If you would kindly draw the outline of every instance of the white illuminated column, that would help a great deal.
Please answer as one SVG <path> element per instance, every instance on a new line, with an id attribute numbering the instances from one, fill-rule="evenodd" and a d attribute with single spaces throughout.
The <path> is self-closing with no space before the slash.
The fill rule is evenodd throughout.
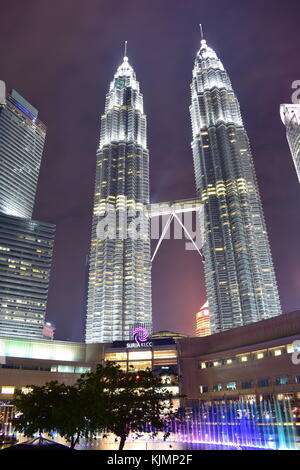
<path id="1" fill-rule="evenodd" d="M 120 226 L 116 228 L 116 238 L 102 239 L 97 228 L 108 212 L 111 223 L 116 215 L 119 221 L 131 210 L 132 214 L 127 221 L 126 229 L 133 230 L 137 227 L 136 216 L 146 213 L 149 202 L 149 156 L 146 137 L 146 117 L 143 111 L 143 99 L 135 73 L 125 53 L 123 61 L 115 74 L 106 97 L 105 110 L 101 118 L 100 144 L 97 154 L 97 162 L 92 235 L 89 265 L 89 278 L 86 338 L 86 343 L 109 342 L 117 340 L 130 340 L 134 327 L 138 324 L 152 325 L 150 235 L 148 216 L 143 218 L 145 236 L 135 239 Z"/>
<path id="2" fill-rule="evenodd" d="M 212 333 L 215 333 L 273 317 L 282 313 L 266 227 L 248 137 L 242 121 L 239 104 L 224 66 L 216 54 L 203 39 L 195 61 L 191 91 L 192 103 L 190 109 L 192 122 L 193 140 L 192 144 L 197 193 L 204 204 L 204 224 L 205 240 L 203 250 L 205 265 L 205 275 Z"/>

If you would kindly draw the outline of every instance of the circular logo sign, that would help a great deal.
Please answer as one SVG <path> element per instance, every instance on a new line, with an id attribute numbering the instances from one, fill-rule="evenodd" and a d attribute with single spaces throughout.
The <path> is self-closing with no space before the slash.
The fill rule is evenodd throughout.
<path id="1" fill-rule="evenodd" d="M 149 334 L 146 328 L 142 327 L 138 327 L 134 329 L 132 334 L 132 338 L 138 345 L 143 342 L 146 342 L 149 337 Z"/>

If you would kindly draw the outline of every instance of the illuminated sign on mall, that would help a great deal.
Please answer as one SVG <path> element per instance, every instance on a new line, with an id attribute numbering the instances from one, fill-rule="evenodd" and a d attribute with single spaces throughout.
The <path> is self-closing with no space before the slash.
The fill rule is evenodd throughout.
<path id="1" fill-rule="evenodd" d="M 128 348 L 152 347 L 153 343 L 146 340 L 150 339 L 149 338 L 149 334 L 148 330 L 144 327 L 138 327 L 134 329 L 132 335 L 132 339 L 136 342 L 132 343 L 127 343 L 126 346 Z"/>

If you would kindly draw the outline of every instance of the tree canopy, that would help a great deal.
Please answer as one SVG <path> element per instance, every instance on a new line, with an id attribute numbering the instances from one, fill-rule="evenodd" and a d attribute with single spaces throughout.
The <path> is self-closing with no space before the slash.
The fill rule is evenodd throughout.
<path id="1" fill-rule="evenodd" d="M 159 430 L 165 430 L 167 418 L 168 420 L 172 412 L 172 395 L 162 387 L 161 377 L 153 375 L 151 370 L 135 372 L 134 371 L 126 373 L 121 371 L 120 368 L 108 363 L 105 366 L 99 365 L 94 373 L 88 374 L 79 381 L 81 388 L 86 391 L 88 396 L 93 398 L 90 402 L 90 411 L 89 416 L 93 414 L 93 408 L 99 394 L 97 390 L 99 383 L 103 385 L 103 391 L 105 399 L 104 415 L 97 411 L 95 415 L 103 422 L 104 417 L 105 428 L 120 438 L 120 450 L 123 449 L 127 436 L 131 433 L 138 433 L 148 431 L 154 433 Z"/>
<path id="2" fill-rule="evenodd" d="M 84 405 L 80 391 L 77 386 L 67 386 L 54 381 L 39 387 L 31 384 L 29 392 L 25 394 L 18 390 L 15 393 L 13 404 L 18 412 L 13 422 L 15 429 L 29 437 L 35 434 L 58 432 L 61 436 L 71 443 L 73 449 L 81 437 L 88 435 L 89 430 L 87 421 L 84 415 Z"/>
<path id="3" fill-rule="evenodd" d="M 100 432 L 111 432 L 120 438 L 120 451 L 124 448 L 125 441 L 130 433 L 150 432 L 155 434 L 159 430 L 166 431 L 166 424 L 172 413 L 172 395 L 163 388 L 161 378 L 153 375 L 152 371 L 124 372 L 117 366 L 111 363 L 107 363 L 103 365 L 98 365 L 95 371 L 84 375 L 72 386 L 51 382 L 41 387 L 31 385 L 27 395 L 17 389 L 13 402 L 18 412 L 14 421 L 15 429 L 23 433 L 27 436 L 32 436 L 36 433 L 51 433 L 55 431 L 68 440 L 74 448 L 81 437 L 93 436 Z"/>

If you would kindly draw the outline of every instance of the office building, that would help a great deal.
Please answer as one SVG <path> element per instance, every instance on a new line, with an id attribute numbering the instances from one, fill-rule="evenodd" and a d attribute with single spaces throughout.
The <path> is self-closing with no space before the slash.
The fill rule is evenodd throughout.
<path id="1" fill-rule="evenodd" d="M 193 136 L 192 144 L 197 194 L 204 204 L 204 243 L 203 250 L 205 277 L 212 333 L 216 333 L 276 316 L 282 313 L 264 216 L 248 137 L 242 121 L 239 103 L 233 89 L 228 75 L 221 61 L 203 38 L 195 61 L 191 91 L 192 104 L 190 108 Z"/>
<path id="2" fill-rule="evenodd" d="M 208 302 L 205 302 L 205 303 L 200 310 L 196 315 L 196 336 L 198 337 L 202 337 L 211 335 L 210 318 L 209 313 Z"/>
<path id="3" fill-rule="evenodd" d="M 50 224 L 0 214 L 0 336 L 16 336 L 31 338 L 42 337 L 45 317 L 49 283 L 53 249 L 55 230 L 55 226 Z"/>
<path id="4" fill-rule="evenodd" d="M 38 110 L 36 109 L 14 90 L 9 93 L 5 99 L 2 98 L 0 102 L 0 213 L 30 219 L 32 215 L 44 145 L 46 133 L 46 126 L 38 119 Z"/>
<path id="5" fill-rule="evenodd" d="M 100 145 L 97 154 L 97 162 L 92 235 L 89 263 L 89 279 L 86 330 L 86 343 L 109 342 L 120 340 L 129 340 L 136 325 L 152 325 L 151 292 L 151 275 L 150 230 L 147 208 L 149 201 L 149 156 L 146 137 L 146 118 L 143 108 L 143 97 L 134 71 L 126 56 L 115 74 L 106 98 L 105 109 L 101 119 Z"/>
<path id="6" fill-rule="evenodd" d="M 183 406 L 193 406 L 200 402 L 240 400 L 258 400 L 262 397 L 275 397 L 279 399 L 289 398 L 300 404 L 300 310 L 232 330 L 226 331 L 204 338 L 184 338 L 180 340 L 178 350 L 181 379 L 180 393 L 185 396 L 182 401 Z"/>
<path id="7" fill-rule="evenodd" d="M 4 82 L 0 82 L 0 335 L 31 338 L 42 337 L 48 291 L 53 248 L 55 229 L 54 225 L 31 220 L 35 199 L 41 161 L 46 133 L 46 126 L 38 119 L 38 111 L 19 94 L 14 90 L 7 94 Z"/>

